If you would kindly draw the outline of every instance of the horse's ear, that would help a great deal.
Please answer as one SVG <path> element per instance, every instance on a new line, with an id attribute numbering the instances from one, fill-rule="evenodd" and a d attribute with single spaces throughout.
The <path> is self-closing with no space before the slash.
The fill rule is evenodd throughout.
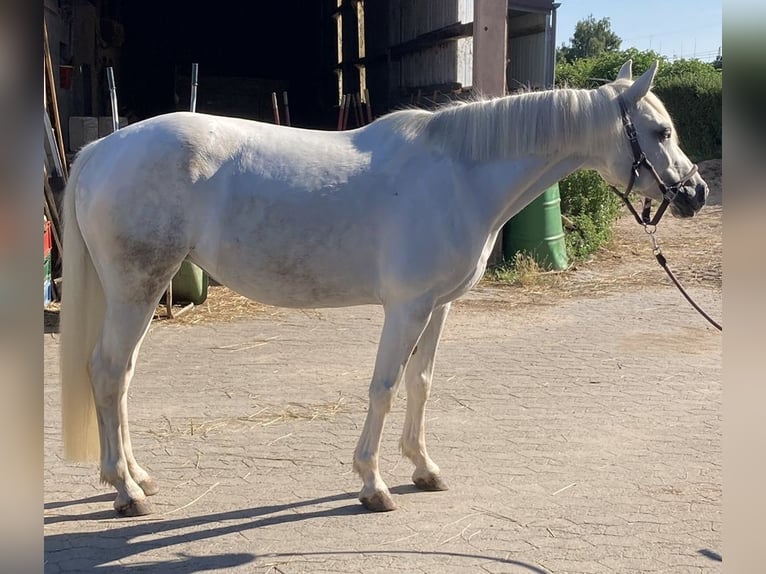
<path id="1" fill-rule="evenodd" d="M 645 72 L 625 91 L 624 96 L 627 101 L 633 104 L 637 103 L 640 100 L 647 94 L 651 87 L 658 68 L 659 62 L 655 61 L 646 72 Z"/>
<path id="2" fill-rule="evenodd" d="M 632 59 L 629 59 L 623 64 L 618 73 L 616 79 L 619 80 L 632 80 Z"/>

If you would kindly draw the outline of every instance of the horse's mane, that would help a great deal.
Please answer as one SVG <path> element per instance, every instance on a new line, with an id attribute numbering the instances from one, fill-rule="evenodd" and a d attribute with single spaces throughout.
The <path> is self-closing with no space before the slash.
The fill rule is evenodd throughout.
<path id="1" fill-rule="evenodd" d="M 485 99 L 467 103 L 452 103 L 434 111 L 418 110 L 406 110 L 395 112 L 386 117 L 396 132 L 409 140 L 419 140 L 440 150 L 462 158 L 478 161 L 540 153 L 548 153 L 563 149 L 579 149 L 587 154 L 602 149 L 605 141 L 621 129 L 618 108 L 612 99 L 629 84 L 616 82 L 596 89 L 558 89 L 523 93 L 492 99 Z"/>

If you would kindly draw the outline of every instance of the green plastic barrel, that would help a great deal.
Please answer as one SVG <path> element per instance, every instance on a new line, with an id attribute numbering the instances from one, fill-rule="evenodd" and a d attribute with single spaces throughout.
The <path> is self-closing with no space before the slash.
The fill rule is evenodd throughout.
<path id="1" fill-rule="evenodd" d="M 179 270 L 172 280 L 173 301 L 178 303 L 189 302 L 199 305 L 206 300 L 209 280 L 207 272 L 194 264 L 185 260 L 182 264 Z"/>
<path id="2" fill-rule="evenodd" d="M 546 190 L 505 225 L 503 236 L 503 256 L 507 259 L 511 259 L 519 252 L 532 255 L 535 260 L 540 267 L 547 270 L 561 270 L 566 268 L 568 264 L 564 232 L 561 219 L 559 186 L 556 184 Z"/>

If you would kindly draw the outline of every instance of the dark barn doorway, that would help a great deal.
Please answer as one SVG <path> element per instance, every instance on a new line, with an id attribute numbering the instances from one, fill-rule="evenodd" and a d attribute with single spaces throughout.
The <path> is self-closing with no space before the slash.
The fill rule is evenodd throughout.
<path id="1" fill-rule="evenodd" d="M 102 3 L 101 35 L 109 34 L 109 21 L 120 23 L 123 37 L 118 62 L 114 63 L 117 76 L 121 112 L 132 122 L 152 116 L 189 107 L 191 64 L 199 62 L 199 81 L 197 111 L 269 121 L 273 121 L 271 93 L 277 92 L 281 104 L 283 90 L 288 92 L 292 124 L 307 127 L 332 127 L 336 113 L 337 81 L 334 72 L 334 22 L 324 1 L 282 0 L 275 2 L 245 2 L 228 0 L 195 4 L 178 0 L 151 1 L 147 0 L 113 1 Z"/>

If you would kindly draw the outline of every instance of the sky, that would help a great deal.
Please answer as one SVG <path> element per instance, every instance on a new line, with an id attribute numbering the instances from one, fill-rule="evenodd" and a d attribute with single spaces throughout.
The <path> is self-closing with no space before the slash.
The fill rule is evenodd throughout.
<path id="1" fill-rule="evenodd" d="M 709 0 L 558 0 L 561 4 L 557 11 L 556 45 L 560 46 L 569 42 L 574 33 L 576 23 L 592 14 L 597 21 L 606 16 L 610 19 L 611 28 L 622 40 L 621 49 L 634 47 L 641 51 L 650 49 L 670 59 L 695 57 L 704 61 L 711 61 L 715 59 L 722 44 L 722 2 Z"/>

